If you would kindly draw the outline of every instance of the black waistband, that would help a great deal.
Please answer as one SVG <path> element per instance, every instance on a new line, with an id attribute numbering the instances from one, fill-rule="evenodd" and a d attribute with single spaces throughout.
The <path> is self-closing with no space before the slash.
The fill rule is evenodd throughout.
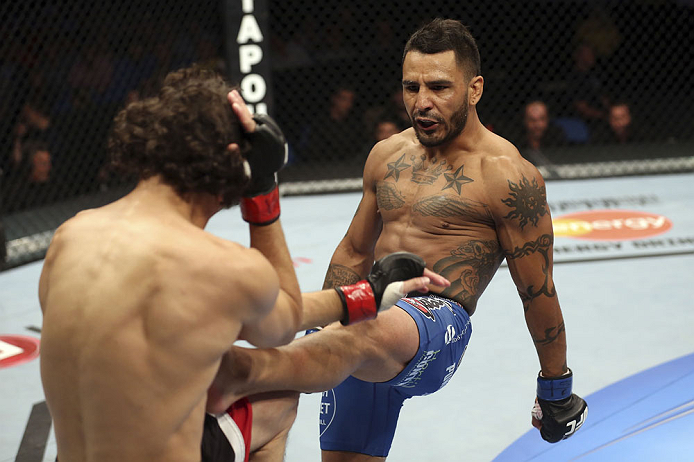
<path id="1" fill-rule="evenodd" d="M 462 307 L 469 315 L 469 310 L 462 304 L 455 300 L 437 293 L 430 292 L 424 293 L 417 291 L 412 291 L 407 293 L 404 298 L 425 297 L 432 295 L 448 300 Z"/>
<path id="2" fill-rule="evenodd" d="M 417 291 L 411 291 L 404 296 L 407 298 L 411 298 L 416 297 L 427 296 L 431 294 L 429 293 L 425 293 Z M 445 298 L 447 297 L 442 297 Z"/>

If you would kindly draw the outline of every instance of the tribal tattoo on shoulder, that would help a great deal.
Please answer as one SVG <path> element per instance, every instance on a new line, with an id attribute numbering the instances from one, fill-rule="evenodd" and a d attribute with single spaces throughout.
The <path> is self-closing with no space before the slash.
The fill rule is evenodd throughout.
<path id="1" fill-rule="evenodd" d="M 513 219 L 517 219 L 520 221 L 519 225 L 522 230 L 529 223 L 536 227 L 540 217 L 548 214 L 548 210 L 546 198 L 546 190 L 544 186 L 540 187 L 536 179 L 533 177 L 531 182 L 524 175 L 517 184 L 507 179 L 510 190 L 510 194 L 508 198 L 500 200 L 506 205 L 512 209 L 504 218 Z"/>
<path id="2" fill-rule="evenodd" d="M 328 269 L 325 280 L 323 285 L 323 289 L 328 289 L 356 283 L 362 279 L 359 274 L 350 268 L 339 264 L 331 264 Z"/>
<path id="3" fill-rule="evenodd" d="M 538 297 L 543 295 L 547 297 L 556 297 L 556 289 L 550 281 L 550 272 L 549 251 L 553 243 L 553 236 L 550 234 L 543 234 L 534 241 L 527 242 L 521 247 L 517 247 L 511 252 L 506 253 L 506 259 L 515 259 L 527 256 L 537 252 L 543 257 L 544 263 L 542 269 L 544 276 L 543 284 L 538 289 L 533 285 L 529 285 L 524 291 L 518 290 L 523 304 L 524 312 L 527 312 L 530 307 L 531 302 Z"/>
<path id="4" fill-rule="evenodd" d="M 443 291 L 442 295 L 458 301 L 468 308 L 474 308 L 480 295 L 491 280 L 503 259 L 503 253 L 497 240 L 472 240 L 460 245 L 457 249 L 450 251 L 450 255 L 436 262 L 433 267 L 433 271 L 446 277 L 452 284 Z"/>

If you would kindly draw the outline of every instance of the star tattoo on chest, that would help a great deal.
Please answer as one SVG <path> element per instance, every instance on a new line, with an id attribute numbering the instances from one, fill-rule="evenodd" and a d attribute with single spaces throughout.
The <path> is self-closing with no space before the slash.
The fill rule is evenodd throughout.
<path id="1" fill-rule="evenodd" d="M 466 177 L 463 173 L 463 169 L 464 165 L 461 165 L 453 174 L 444 173 L 444 177 L 447 183 L 441 190 L 445 190 L 450 188 L 454 188 L 458 194 L 461 194 L 462 185 L 475 181 L 472 178 Z"/>
<path id="2" fill-rule="evenodd" d="M 387 165 L 388 171 L 383 179 L 386 179 L 392 177 L 397 181 L 399 180 L 400 172 L 412 166 L 404 162 L 405 154 L 403 154 L 397 161 L 388 163 Z"/>

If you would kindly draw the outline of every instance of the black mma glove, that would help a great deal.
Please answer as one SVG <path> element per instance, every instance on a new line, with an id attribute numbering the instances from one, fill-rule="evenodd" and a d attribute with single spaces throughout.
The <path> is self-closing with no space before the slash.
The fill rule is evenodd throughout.
<path id="1" fill-rule="evenodd" d="M 555 378 L 549 378 L 538 375 L 537 383 L 537 402 L 532 413 L 534 417 L 541 421 L 542 425 L 540 432 L 543 439 L 551 443 L 555 443 L 571 436 L 582 426 L 586 419 L 588 411 L 587 403 L 581 398 L 572 392 L 572 373 L 570 369 L 568 375 Z"/>
<path id="2" fill-rule="evenodd" d="M 243 195 L 240 205 L 243 219 L 247 222 L 256 225 L 269 225 L 278 219 L 280 214 L 279 195 L 276 178 L 276 173 L 287 163 L 288 151 L 285 137 L 277 124 L 270 116 L 262 114 L 256 114 L 252 117 L 256 122 L 255 132 L 245 134 L 251 147 L 245 157 L 250 169 L 251 180 Z"/>
<path id="3" fill-rule="evenodd" d="M 396 252 L 380 259 L 375 263 L 366 279 L 351 285 L 339 287 L 335 289 L 338 293 L 342 301 L 345 315 L 341 321 L 343 325 L 352 324 L 359 321 L 375 318 L 378 312 L 389 308 L 405 295 L 402 282 L 412 278 L 422 276 L 426 265 L 422 258 L 409 252 Z"/>

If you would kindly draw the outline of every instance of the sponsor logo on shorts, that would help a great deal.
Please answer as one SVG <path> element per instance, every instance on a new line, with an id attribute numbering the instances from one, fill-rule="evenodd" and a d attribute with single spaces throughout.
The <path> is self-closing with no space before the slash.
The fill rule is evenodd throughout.
<path id="1" fill-rule="evenodd" d="M 430 297 L 403 298 L 403 300 L 421 312 L 427 318 L 435 322 L 436 320 L 432 311 L 446 308 L 453 312 L 450 302 L 442 298 L 433 296 L 428 296 Z"/>
<path id="2" fill-rule="evenodd" d="M 414 388 L 421 379 L 422 375 L 432 361 L 436 360 L 438 353 L 442 350 L 435 350 L 431 351 L 426 351 L 420 356 L 412 370 L 408 373 L 404 379 L 394 385 L 397 386 L 407 388 Z"/>
<path id="3" fill-rule="evenodd" d="M 39 339 L 33 337 L 18 335 L 0 335 L 0 369 L 17 365 L 33 360 L 39 355 Z"/>
<path id="4" fill-rule="evenodd" d="M 463 330 L 456 335 L 455 328 L 453 325 L 448 325 L 445 336 L 445 341 L 446 345 L 457 342 L 463 339 L 467 333 L 472 321 L 468 320 Z"/>
<path id="5" fill-rule="evenodd" d="M 327 430 L 334 419 L 336 410 L 336 399 L 334 390 L 330 390 L 322 392 L 321 405 L 319 417 L 320 437 Z"/>
<path id="6" fill-rule="evenodd" d="M 641 211 L 619 210 L 594 210 L 574 213 L 560 216 L 553 220 L 554 234 L 558 237 L 568 237 L 588 240 L 605 241 L 637 240 L 662 234 L 671 229 L 672 223 L 666 216 Z"/>

